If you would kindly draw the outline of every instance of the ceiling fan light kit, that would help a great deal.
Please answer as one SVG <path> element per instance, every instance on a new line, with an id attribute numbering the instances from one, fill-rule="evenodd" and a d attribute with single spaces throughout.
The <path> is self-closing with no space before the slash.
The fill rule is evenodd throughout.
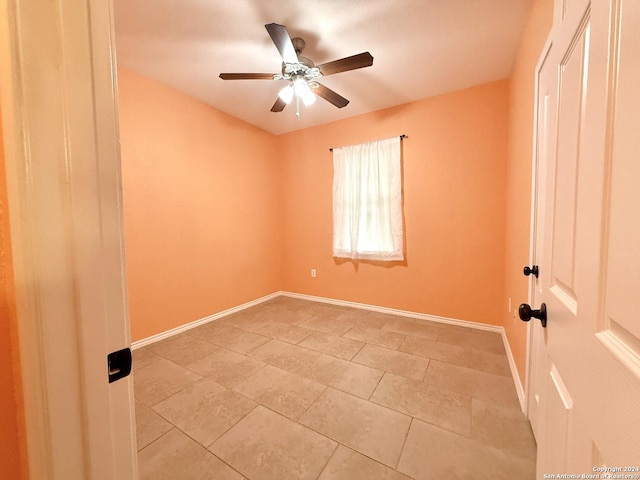
<path id="1" fill-rule="evenodd" d="M 285 26 L 274 23 L 264 25 L 283 59 L 281 73 L 276 74 L 260 73 L 221 73 L 220 78 L 224 80 L 247 80 L 262 79 L 283 80 L 290 82 L 278 93 L 278 97 L 271 109 L 272 112 L 281 112 L 295 97 L 296 103 L 296 116 L 300 117 L 299 110 L 300 100 L 306 106 L 313 104 L 317 95 L 337 107 L 342 108 L 348 104 L 348 100 L 317 81 L 321 77 L 355 69 L 371 66 L 373 62 L 373 58 L 369 52 L 362 53 L 330 62 L 317 66 L 309 59 L 300 55 L 305 46 L 305 41 L 298 37 L 291 39 Z"/>

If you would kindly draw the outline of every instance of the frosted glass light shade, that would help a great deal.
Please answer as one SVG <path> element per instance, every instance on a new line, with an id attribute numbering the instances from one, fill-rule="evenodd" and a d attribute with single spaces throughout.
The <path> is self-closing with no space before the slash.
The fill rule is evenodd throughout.
<path id="1" fill-rule="evenodd" d="M 298 78 L 294 80 L 293 84 L 294 92 L 295 90 L 295 95 L 301 98 L 304 98 L 307 94 L 311 92 L 311 90 L 308 84 L 305 80 L 301 78 Z"/>
<path id="2" fill-rule="evenodd" d="M 278 94 L 279 97 L 287 104 L 289 104 L 293 98 L 294 94 L 294 88 L 289 84 L 281 90 Z"/>
<path id="3" fill-rule="evenodd" d="M 308 106 L 313 104 L 316 100 L 316 96 L 310 89 L 309 92 L 302 97 L 303 102 L 305 106 Z"/>

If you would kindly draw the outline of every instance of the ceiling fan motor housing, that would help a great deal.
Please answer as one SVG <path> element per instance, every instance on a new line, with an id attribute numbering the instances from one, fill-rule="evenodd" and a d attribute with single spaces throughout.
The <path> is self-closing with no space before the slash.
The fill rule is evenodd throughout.
<path id="1" fill-rule="evenodd" d="M 296 47 L 296 53 L 298 53 L 298 63 L 291 63 L 283 62 L 282 67 L 282 75 L 275 74 L 274 79 L 279 80 L 283 79 L 288 80 L 292 80 L 296 78 L 303 78 L 308 81 L 310 81 L 322 77 L 320 70 L 309 58 L 299 55 L 299 51 Z M 304 43 L 302 39 L 297 38 L 292 41 L 298 40 Z"/>

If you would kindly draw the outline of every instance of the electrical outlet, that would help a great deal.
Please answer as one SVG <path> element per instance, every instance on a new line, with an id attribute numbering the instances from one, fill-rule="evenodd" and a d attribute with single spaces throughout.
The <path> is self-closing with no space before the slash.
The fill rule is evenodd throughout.
<path id="1" fill-rule="evenodd" d="M 311 276 L 312 278 L 316 278 L 317 276 L 317 270 L 314 268 L 312 268 L 311 271 Z"/>

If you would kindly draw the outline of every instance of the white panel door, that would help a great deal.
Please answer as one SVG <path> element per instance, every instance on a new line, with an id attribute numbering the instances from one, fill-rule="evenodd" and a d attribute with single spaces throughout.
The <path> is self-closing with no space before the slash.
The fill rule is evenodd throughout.
<path id="1" fill-rule="evenodd" d="M 532 353 L 530 397 L 538 396 L 538 404 L 532 408 L 534 429 L 538 443 L 538 478 L 553 478 L 558 474 L 595 475 L 607 470 L 631 476 L 622 478 L 640 478 L 640 311 L 634 303 L 640 292 L 640 77 L 640 3 L 636 0 L 589 1 L 585 0 L 562 0 L 557 2 L 549 56 L 540 76 L 542 98 L 547 94 L 548 124 L 553 126 L 551 147 L 540 158 L 543 163 L 543 225 L 539 288 L 534 289 L 534 309 L 544 302 L 547 308 L 547 328 L 542 332 L 539 324 L 534 326 L 540 336 L 539 348 Z M 538 151 L 543 141 L 539 136 L 546 133 L 538 128 Z M 539 93 L 538 112 L 543 101 Z"/>

